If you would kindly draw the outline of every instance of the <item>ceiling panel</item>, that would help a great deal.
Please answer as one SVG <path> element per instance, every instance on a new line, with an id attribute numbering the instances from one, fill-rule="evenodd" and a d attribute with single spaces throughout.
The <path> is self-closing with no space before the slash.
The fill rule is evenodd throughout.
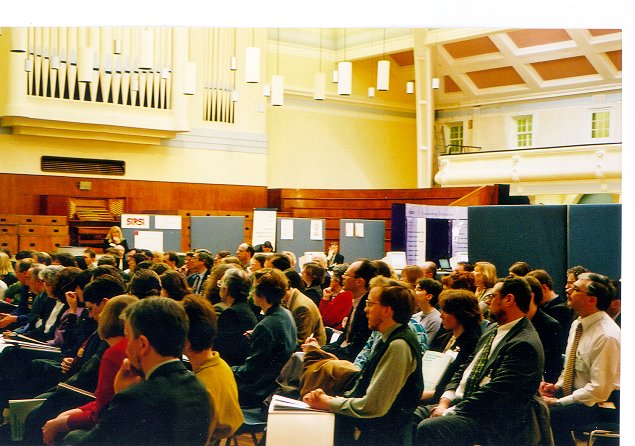
<path id="1" fill-rule="evenodd" d="M 496 68 L 466 73 L 475 85 L 480 89 L 504 86 L 513 85 L 524 84 L 524 81 L 513 67 L 499 67 L 501 68 Z"/>
<path id="2" fill-rule="evenodd" d="M 523 29 L 519 30 L 511 31 L 507 33 L 518 48 L 523 48 L 571 40 L 571 38 L 565 29 Z"/>
<path id="3" fill-rule="evenodd" d="M 543 80 L 550 80 L 597 74 L 598 73 L 585 56 L 581 56 L 575 57 L 532 63 L 532 67 L 536 70 Z"/>
<path id="4" fill-rule="evenodd" d="M 481 55 L 494 53 L 498 53 L 500 51 L 487 35 L 483 37 L 445 44 L 443 45 L 445 49 L 452 57 L 456 59 Z"/>

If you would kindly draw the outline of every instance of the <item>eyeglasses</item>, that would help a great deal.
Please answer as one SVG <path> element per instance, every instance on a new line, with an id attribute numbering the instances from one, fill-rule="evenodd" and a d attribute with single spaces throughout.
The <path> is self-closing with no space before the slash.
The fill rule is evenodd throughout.
<path id="1" fill-rule="evenodd" d="M 572 285 L 572 291 L 577 292 L 579 292 L 590 296 L 593 294 L 588 293 L 588 291 L 581 290 L 580 288 L 574 285 L 573 287 Z"/>
<path id="2" fill-rule="evenodd" d="M 376 302 L 369 300 L 367 300 L 365 306 L 369 308 L 374 305 L 382 304 L 380 302 Z"/>
<path id="3" fill-rule="evenodd" d="M 342 273 L 342 278 L 353 278 L 353 279 L 357 278 L 357 276 L 350 274 L 344 273 L 343 275 Z"/>

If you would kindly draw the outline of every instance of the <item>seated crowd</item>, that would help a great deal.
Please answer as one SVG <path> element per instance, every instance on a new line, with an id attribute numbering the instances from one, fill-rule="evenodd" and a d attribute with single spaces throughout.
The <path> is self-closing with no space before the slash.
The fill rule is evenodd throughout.
<path id="1" fill-rule="evenodd" d="M 87 248 L 81 257 L 32 251 L 0 252 L 0 404 L 6 424 L 0 427 L 0 443 L 8 438 L 9 400 L 39 398 L 26 417 L 22 445 L 132 444 L 163 445 L 218 445 L 242 426 L 244 409 L 260 409 L 265 416 L 272 395 L 280 394 L 304 401 L 309 407 L 335 413 L 335 444 L 386 445 L 572 445 L 571 431 L 614 417 L 619 410 L 621 301 L 618 282 L 578 265 L 567 270 L 565 292 L 559 294 L 549 273 L 518 261 L 501 278 L 490 261 L 459 262 L 452 273 L 440 275 L 434 262 L 407 266 L 398 274 L 383 260 L 358 259 L 348 264 L 331 246 L 327 256 L 310 258 L 296 269 L 297 259 L 291 252 L 275 253 L 269 241 L 255 248 L 244 242 L 234 252 L 197 249 L 185 254 L 184 264 L 176 253 L 130 249 L 119 231 L 114 230 L 104 242 L 103 256 Z M 427 374 L 428 358 L 447 358 L 433 382 Z"/>

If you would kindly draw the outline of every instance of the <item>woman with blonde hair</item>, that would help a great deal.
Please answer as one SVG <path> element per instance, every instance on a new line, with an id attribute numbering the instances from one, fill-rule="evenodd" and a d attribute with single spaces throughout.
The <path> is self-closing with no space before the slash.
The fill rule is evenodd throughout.
<path id="1" fill-rule="evenodd" d="M 492 296 L 492 290 L 498 279 L 495 265 L 485 261 L 475 262 L 474 273 L 474 280 L 476 287 L 475 296 L 479 302 L 479 307 L 484 315 L 489 308 L 490 301 Z"/>
<path id="2" fill-rule="evenodd" d="M 117 246 L 122 246 L 127 253 L 129 249 L 126 239 L 123 236 L 122 229 L 118 226 L 112 226 L 104 239 L 102 248 L 105 250 L 109 248 L 113 248 Z"/>
<path id="3" fill-rule="evenodd" d="M 8 286 L 10 286 L 18 280 L 13 267 L 11 263 L 9 255 L 3 251 L 0 251 L 0 281 L 2 281 Z"/>

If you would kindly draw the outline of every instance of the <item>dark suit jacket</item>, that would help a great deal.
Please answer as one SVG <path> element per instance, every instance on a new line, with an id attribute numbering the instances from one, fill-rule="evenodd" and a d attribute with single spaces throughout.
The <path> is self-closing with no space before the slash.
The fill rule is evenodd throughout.
<path id="1" fill-rule="evenodd" d="M 544 354 L 539 336 L 530 321 L 523 317 L 500 342 L 491 353 L 478 382 L 487 377 L 490 381 L 483 384 L 469 397 L 461 400 L 455 405 L 457 414 L 464 415 L 478 420 L 488 444 L 504 445 L 511 444 L 530 444 L 532 436 L 532 402 L 543 376 Z M 455 390 L 458 386 L 465 370 L 481 347 L 486 334 L 497 328 L 493 327 L 486 331 L 479 341 L 474 353 L 456 372 L 446 389 Z"/>
<path id="2" fill-rule="evenodd" d="M 555 383 L 561 373 L 563 366 L 562 350 L 564 350 L 561 344 L 562 340 L 562 327 L 555 319 L 551 317 L 539 308 L 531 321 L 539 336 L 543 347 L 545 357 L 544 378 L 545 382 Z"/>
<path id="3" fill-rule="evenodd" d="M 368 296 L 368 292 L 362 296 L 355 312 L 355 316 L 352 324 L 349 323 L 353 308 L 349 314 L 347 325 L 344 331 L 335 342 L 324 345 L 322 349 L 337 356 L 340 359 L 346 360 L 353 362 L 364 346 L 370 335 L 371 331 L 368 326 L 368 320 L 364 310 Z M 344 347 L 340 346 L 348 338 L 348 344 Z"/>
<path id="4" fill-rule="evenodd" d="M 114 396 L 106 410 L 101 415 L 98 424 L 81 438 L 77 444 L 166 446 L 171 445 L 205 445 L 209 430 L 211 409 L 208 394 L 199 380 L 179 361 L 165 364 L 154 371 L 148 380 L 129 387 Z"/>
<path id="5" fill-rule="evenodd" d="M 214 350 L 218 351 L 220 355 L 230 366 L 243 364 L 248 356 L 250 348 L 250 342 L 248 337 L 243 334 L 248 330 L 252 330 L 258 322 L 257 318 L 250 306 L 248 302 L 235 303 L 225 310 L 218 316 L 217 329 L 217 335 L 214 345 Z"/>
<path id="6" fill-rule="evenodd" d="M 204 274 L 200 286 L 200 293 L 202 293 L 203 292 L 205 283 L 211 271 L 210 269 L 207 269 Z M 193 287 L 195 281 L 194 274 L 190 274 L 186 279 L 187 282 L 190 287 Z"/>
<path id="7" fill-rule="evenodd" d="M 568 307 L 565 300 L 560 296 L 557 297 L 546 303 L 540 307 L 544 312 L 559 322 L 562 328 L 561 337 L 562 335 L 561 342 L 562 349 L 561 353 L 565 352 L 569 331 L 572 323 L 575 318 L 573 311 Z"/>

